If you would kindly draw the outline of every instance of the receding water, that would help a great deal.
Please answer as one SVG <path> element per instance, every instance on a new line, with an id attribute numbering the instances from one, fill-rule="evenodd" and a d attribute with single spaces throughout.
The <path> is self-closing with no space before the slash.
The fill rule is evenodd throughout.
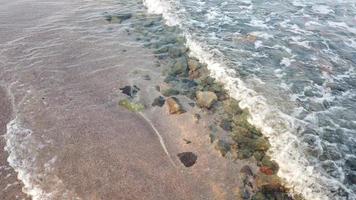
<path id="1" fill-rule="evenodd" d="M 351 0 L 338 1 L 294 0 L 281 1 L 243 0 L 180 0 L 144 0 L 145 4 L 150 12 L 163 15 L 169 25 L 178 25 L 184 31 L 193 54 L 208 64 L 213 74 L 226 84 L 232 95 L 240 100 L 242 106 L 249 108 L 252 114 L 251 121 L 264 130 L 273 146 L 270 153 L 281 165 L 279 175 L 310 199 L 356 199 L 355 173 L 356 151 L 356 35 L 356 2 Z"/>

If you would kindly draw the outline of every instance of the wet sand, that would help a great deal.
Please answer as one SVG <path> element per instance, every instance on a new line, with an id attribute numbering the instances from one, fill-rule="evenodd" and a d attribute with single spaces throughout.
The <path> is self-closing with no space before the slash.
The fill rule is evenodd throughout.
<path id="1" fill-rule="evenodd" d="M 6 200 L 18 196 L 22 199 L 26 195 L 20 192 L 22 180 L 25 184 L 24 191 L 31 195 L 33 199 L 216 199 L 235 199 L 239 194 L 238 188 L 241 183 L 238 174 L 243 162 L 237 164 L 221 157 L 209 142 L 208 131 L 208 123 L 194 123 L 192 119 L 193 111 L 180 115 L 169 115 L 166 107 L 151 107 L 152 100 L 159 95 L 154 87 L 162 81 L 159 68 L 155 67 L 155 58 L 151 51 L 143 48 L 119 26 L 107 24 L 97 13 L 105 11 L 105 5 L 101 5 L 103 9 L 72 9 L 80 6 L 84 2 L 67 2 L 55 3 L 47 1 L 42 3 L 15 1 L 1 9 L 1 21 L 0 38 L 1 59 L 0 66 L 0 84 L 9 90 L 14 99 L 14 108 L 0 90 L 1 111 L 0 126 L 3 134 L 5 130 L 5 124 L 9 122 L 11 110 L 15 111 L 11 118 L 17 117 L 17 122 L 12 124 L 13 132 L 7 133 L 10 156 L 10 163 L 19 174 L 19 183 L 3 191 L 5 186 L 16 181 L 14 172 L 8 167 L 10 177 L 3 173 L 0 174 L 1 197 Z M 141 88 L 137 98 L 145 104 L 147 109 L 140 115 L 118 106 L 118 101 L 127 97 L 119 91 L 121 87 L 134 84 Z M 192 151 L 198 156 L 197 163 L 189 168 L 184 167 L 177 157 L 178 153 Z M 0 151 L 1 165 L 9 166 L 5 163 L 7 152 Z M 168 156 L 164 150 L 157 134 L 161 136 L 167 149 Z M 95 15 L 91 18 L 82 14 L 91 12 Z M 152 80 L 143 80 L 144 75 L 149 75 Z M 184 139 L 190 140 L 192 144 L 186 144 Z M 2 138 L 1 150 L 5 145 Z M 184 97 L 179 97 L 184 102 Z"/>

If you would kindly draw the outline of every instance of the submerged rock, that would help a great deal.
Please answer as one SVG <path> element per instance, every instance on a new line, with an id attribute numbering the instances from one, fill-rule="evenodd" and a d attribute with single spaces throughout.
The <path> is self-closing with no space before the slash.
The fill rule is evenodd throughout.
<path id="1" fill-rule="evenodd" d="M 197 92 L 196 93 L 197 103 L 200 107 L 204 107 L 205 108 L 210 109 L 211 107 L 217 100 L 218 99 L 215 93 L 214 92 L 206 91 L 199 91 Z"/>
<path id="2" fill-rule="evenodd" d="M 173 97 L 171 97 L 166 100 L 166 101 L 168 108 L 170 114 L 180 114 L 185 112 L 185 111 L 182 107 L 177 98 Z"/>
<path id="3" fill-rule="evenodd" d="M 356 157 L 352 156 L 348 158 L 347 158 L 345 163 L 347 167 L 348 167 L 352 170 L 356 171 Z"/>
<path id="4" fill-rule="evenodd" d="M 197 157 L 194 153 L 190 152 L 185 152 L 177 154 L 178 157 L 182 163 L 185 167 L 189 167 L 193 166 L 196 162 L 197 161 Z"/>
<path id="5" fill-rule="evenodd" d="M 177 58 L 181 57 L 185 52 L 186 54 L 187 49 L 184 47 L 171 46 L 168 51 L 169 56 L 172 58 Z"/>
<path id="6" fill-rule="evenodd" d="M 173 66 L 170 71 L 170 75 L 175 76 L 181 75 L 182 76 L 187 76 L 188 74 L 188 68 L 187 59 L 183 56 L 181 57 L 180 57 L 176 59 L 174 64 L 173 65 Z"/>
<path id="7" fill-rule="evenodd" d="M 119 105 L 133 112 L 139 112 L 144 110 L 145 108 L 145 106 L 143 104 L 131 102 L 130 100 L 126 99 L 119 101 Z"/>
<path id="8" fill-rule="evenodd" d="M 105 16 L 105 20 L 111 23 L 121 23 L 126 20 L 130 19 L 132 16 L 132 14 L 131 13 L 117 14 L 113 14 L 105 13 L 104 18 Z"/>
<path id="9" fill-rule="evenodd" d="M 122 88 L 119 89 L 121 90 L 123 94 L 125 94 L 130 97 L 132 98 L 136 96 L 136 95 L 140 89 L 135 85 L 133 86 L 126 86 Z"/>
<path id="10" fill-rule="evenodd" d="M 167 88 L 169 89 L 162 90 L 161 92 L 164 96 L 169 97 L 169 96 L 178 95 L 179 93 L 179 91 L 175 89 L 171 88 Z"/>
<path id="11" fill-rule="evenodd" d="M 160 96 L 156 98 L 155 98 L 152 104 L 152 106 L 157 106 L 162 107 L 164 105 L 165 101 L 164 97 Z"/>
<path id="12" fill-rule="evenodd" d="M 227 119 L 223 119 L 220 123 L 220 127 L 226 131 L 230 131 L 228 132 L 232 131 L 232 123 L 231 121 Z"/>
<path id="13" fill-rule="evenodd" d="M 215 146 L 215 149 L 219 151 L 222 156 L 225 157 L 226 155 L 230 150 L 231 149 L 230 144 L 223 140 L 218 140 Z"/>

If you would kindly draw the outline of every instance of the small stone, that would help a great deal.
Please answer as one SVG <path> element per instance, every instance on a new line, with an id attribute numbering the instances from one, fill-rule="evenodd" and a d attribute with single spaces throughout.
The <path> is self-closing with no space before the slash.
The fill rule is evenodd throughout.
<path id="1" fill-rule="evenodd" d="M 143 78 L 145 80 L 151 80 L 151 77 L 148 75 L 144 75 Z"/>
<path id="2" fill-rule="evenodd" d="M 273 174 L 273 170 L 270 168 L 265 166 L 261 166 L 263 167 L 260 167 L 260 172 L 261 172 L 267 175 L 272 175 Z"/>
<path id="3" fill-rule="evenodd" d="M 193 116 L 193 119 L 195 123 L 199 123 L 199 121 L 201 118 L 202 117 L 198 114 L 196 112 Z"/>
<path id="4" fill-rule="evenodd" d="M 162 107 L 164 105 L 165 101 L 164 97 L 160 96 L 156 98 L 155 98 L 152 104 L 152 106 L 157 106 Z"/>
<path id="5" fill-rule="evenodd" d="M 194 153 L 190 152 L 185 152 L 177 154 L 178 157 L 182 163 L 185 167 L 189 167 L 193 166 L 196 162 L 197 161 L 197 157 Z"/>
<path id="6" fill-rule="evenodd" d="M 206 91 L 198 91 L 196 94 L 197 99 L 197 103 L 200 107 L 204 107 L 205 108 L 210 109 L 211 107 L 217 100 L 218 99 L 215 93 L 214 92 Z"/>
<path id="7" fill-rule="evenodd" d="M 184 140 L 186 144 L 188 144 L 193 143 L 189 140 L 185 139 L 182 140 Z"/>
<path id="8" fill-rule="evenodd" d="M 231 149 L 230 144 L 222 140 L 218 140 L 215 146 L 215 149 L 219 151 L 222 156 L 225 157 L 226 155 L 230 150 Z"/>
<path id="9" fill-rule="evenodd" d="M 185 112 L 181 105 L 180 104 L 177 98 L 173 97 L 171 97 L 166 100 L 166 101 L 168 108 L 170 114 L 180 114 Z"/>
<path id="10" fill-rule="evenodd" d="M 136 96 L 136 95 L 140 89 L 135 85 L 133 86 L 126 86 L 122 88 L 119 89 L 123 92 L 122 93 L 127 95 L 132 98 Z"/>

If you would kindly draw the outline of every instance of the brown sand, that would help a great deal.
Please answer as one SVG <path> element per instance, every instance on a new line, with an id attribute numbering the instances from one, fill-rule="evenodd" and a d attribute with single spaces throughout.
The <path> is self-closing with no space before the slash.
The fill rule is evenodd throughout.
<path id="1" fill-rule="evenodd" d="M 241 165 L 222 158 L 209 143 L 207 119 L 196 125 L 192 119 L 193 110 L 181 115 L 169 115 L 166 108 L 150 107 L 152 100 L 160 94 L 154 89 L 162 80 L 160 69 L 155 67 L 153 52 L 143 48 L 117 26 L 107 24 L 98 17 L 91 20 L 72 9 L 84 2 L 62 2 L 57 4 L 48 2 L 37 3 L 29 1 L 25 4 L 21 1 L 15 1 L 1 8 L 0 24 L 7 29 L 0 29 L 0 44 L 2 60 L 0 64 L 0 81 L 6 87 L 11 87 L 11 92 L 15 98 L 16 115 L 20 118 L 24 126 L 33 131 L 29 147 L 24 149 L 22 156 L 36 155 L 35 161 L 29 166 L 24 166 L 24 170 L 30 171 L 36 175 L 41 174 L 41 178 L 27 184 L 27 187 L 36 186 L 46 193 L 52 193 L 51 199 L 72 199 L 76 197 L 84 199 L 225 199 L 235 199 L 240 182 L 238 174 Z M 118 88 L 135 83 L 141 89 L 138 98 L 147 107 L 142 116 L 118 106 L 118 100 L 125 98 Z M 15 175 L 10 168 L 5 168 L 12 175 L 0 174 L 1 199 L 10 200 L 15 196 L 24 197 L 20 192 L 21 184 L 13 185 L 11 189 L 3 190 L 6 185 L 15 181 Z M 3 134 L 5 125 L 10 119 L 10 105 L 8 99 L 0 91 L 1 111 L 0 126 Z M 184 168 L 176 154 L 187 151 L 194 152 L 198 157 L 196 164 L 189 168 Z M 0 150 L 1 165 L 5 165 L 6 153 Z M 167 149 L 168 156 L 164 150 L 157 134 L 161 136 Z M 142 76 L 149 74 L 152 81 L 143 80 Z M 89 10 L 84 12 L 98 14 L 98 10 Z M 192 144 L 186 144 L 183 139 L 190 139 Z M 42 193 L 37 199 L 45 199 Z M 179 97 L 183 102 L 188 100 L 183 97 Z M 1 150 L 5 142 L 1 140 Z M 63 193 L 69 194 L 64 198 Z M 42 148 L 37 148 L 40 143 Z"/>

